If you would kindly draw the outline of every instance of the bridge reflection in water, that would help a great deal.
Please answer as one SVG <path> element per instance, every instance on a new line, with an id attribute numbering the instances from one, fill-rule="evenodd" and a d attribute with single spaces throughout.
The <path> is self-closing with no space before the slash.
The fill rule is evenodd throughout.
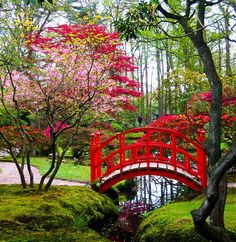
<path id="1" fill-rule="evenodd" d="M 125 214 L 128 210 L 135 214 L 141 214 L 147 211 L 158 208 L 169 203 L 180 196 L 183 192 L 185 186 L 178 181 L 158 176 L 152 176 L 146 175 L 148 176 L 134 177 L 137 185 L 136 190 L 136 195 L 132 198 L 124 202 L 120 202 L 121 211 Z"/>

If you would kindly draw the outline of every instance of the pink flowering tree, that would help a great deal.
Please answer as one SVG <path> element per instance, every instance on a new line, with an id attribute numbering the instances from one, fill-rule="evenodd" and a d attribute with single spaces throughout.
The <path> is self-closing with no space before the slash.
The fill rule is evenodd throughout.
<path id="1" fill-rule="evenodd" d="M 112 115 L 124 109 L 133 110 L 136 108 L 130 102 L 132 97 L 138 97 L 142 94 L 136 90 L 138 86 L 137 82 L 129 78 L 126 74 L 135 70 L 131 57 L 126 56 L 121 47 L 118 33 L 109 33 L 105 27 L 92 24 L 82 24 L 80 25 L 62 25 L 54 28 L 50 27 L 41 35 L 36 33 L 30 35 L 27 41 L 26 46 L 32 54 L 31 66 L 23 71 L 16 70 L 9 72 L 2 84 L 4 100 L 8 99 L 7 104 L 14 108 L 25 110 L 46 121 L 48 127 L 46 131 L 50 141 L 52 152 L 52 160 L 51 165 L 47 172 L 43 175 L 38 188 L 48 190 L 60 166 L 65 153 L 84 118 L 89 115 L 95 120 L 101 115 Z M 57 148 L 57 143 L 60 136 L 64 131 L 73 128 L 75 131 L 68 139 L 67 145 L 60 154 Z M 49 178 L 46 183 L 46 178 Z"/>

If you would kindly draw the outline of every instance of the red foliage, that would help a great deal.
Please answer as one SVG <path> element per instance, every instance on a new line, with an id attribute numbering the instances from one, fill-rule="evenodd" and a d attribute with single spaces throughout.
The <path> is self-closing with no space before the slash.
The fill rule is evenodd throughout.
<path id="1" fill-rule="evenodd" d="M 93 24 L 75 24 L 69 25 L 65 24 L 57 27 L 50 27 L 46 28 L 43 35 L 36 33 L 31 34 L 28 38 L 28 47 L 36 52 L 43 53 L 43 62 L 53 63 L 58 56 L 64 56 L 59 60 L 62 61 L 65 55 L 69 56 L 73 67 L 73 58 L 75 58 L 75 63 L 84 63 L 80 66 L 77 66 L 78 70 L 77 73 L 81 73 L 81 75 L 74 75 L 76 80 L 80 80 L 80 83 L 85 82 L 89 83 L 91 92 L 96 88 L 102 93 L 94 96 L 95 102 L 95 106 L 103 106 L 104 109 L 106 105 L 98 102 L 98 100 L 104 94 L 109 96 L 102 99 L 112 99 L 116 107 L 122 107 L 131 111 L 132 111 L 136 108 L 131 103 L 127 104 L 128 96 L 133 97 L 139 97 L 143 94 L 137 90 L 140 84 L 126 76 L 123 76 L 122 73 L 132 72 L 137 68 L 133 62 L 133 58 L 126 55 L 124 51 L 119 48 L 121 44 L 118 32 L 109 33 L 105 26 Z M 78 92 L 74 95 L 76 88 L 68 88 L 62 92 L 62 96 L 72 100 L 78 99 Z M 80 93 L 81 96 L 85 95 L 86 88 L 84 88 Z M 84 68 L 87 63 L 88 67 L 88 74 L 84 73 L 86 68 Z M 84 79 L 89 77 L 88 81 Z M 91 97 L 93 94 L 89 94 Z"/>
<path id="2" fill-rule="evenodd" d="M 67 124 L 63 124 L 60 122 L 56 122 L 55 125 L 55 132 L 58 132 L 62 130 L 68 126 Z M 50 138 L 51 134 L 51 129 L 49 125 L 48 125 L 44 132 L 45 136 L 48 138 Z"/>
<path id="3" fill-rule="evenodd" d="M 114 132 L 114 130 L 111 125 L 105 122 L 97 122 L 93 123 L 92 127 L 96 128 L 100 130 L 101 130 L 103 129 L 107 131 Z"/>
<path id="4" fill-rule="evenodd" d="M 191 103 L 197 100 L 204 101 L 211 103 L 212 99 L 212 95 L 210 91 L 208 92 L 199 93 L 193 96 L 189 101 L 189 103 Z M 224 94 L 226 95 L 223 95 L 222 100 L 222 107 L 231 105 L 236 104 L 236 97 L 228 95 Z"/>
<path id="5" fill-rule="evenodd" d="M 94 46 L 95 40 L 94 42 L 96 36 L 103 40 L 102 43 L 99 43 L 99 47 L 96 51 L 96 53 L 108 53 L 116 50 L 117 46 L 120 45 L 117 41 L 118 37 L 119 37 L 117 32 L 112 33 L 108 33 L 106 27 L 101 25 L 89 24 L 79 24 L 81 25 L 75 24 L 71 25 L 63 24 L 65 25 L 60 25 L 56 27 L 46 27 L 45 31 L 52 34 L 52 37 L 46 37 L 39 35 L 41 34 L 35 33 L 31 34 L 28 39 L 30 44 L 29 46 L 32 47 L 32 45 L 37 46 L 47 51 L 48 48 L 57 48 L 63 45 L 70 45 L 70 43 L 74 43 L 75 39 L 85 40 L 88 46 Z M 54 34 L 58 34 L 57 39 Z M 110 41 L 114 39 L 116 41 Z"/>
<path id="6" fill-rule="evenodd" d="M 179 114 L 181 115 L 169 115 L 163 116 L 152 123 L 148 126 L 152 127 L 167 128 L 175 130 L 179 132 L 192 139 L 197 139 L 198 142 L 202 142 L 201 132 L 203 133 L 207 133 L 208 129 L 208 124 L 211 118 L 207 115 L 188 116 L 183 114 Z M 222 126 L 224 131 L 224 135 L 229 137 L 231 133 L 235 132 L 236 128 L 236 116 L 230 116 L 226 114 L 222 114 Z"/>
<path id="7" fill-rule="evenodd" d="M 30 126 L 22 126 L 22 128 L 26 134 L 27 133 L 30 136 L 32 140 L 31 141 L 23 138 L 19 131 L 17 126 L 2 126 L 1 128 L 0 126 L 0 131 L 6 138 L 10 143 L 13 149 L 17 149 L 19 150 L 22 148 L 24 141 L 26 145 L 30 143 L 28 142 L 33 142 L 34 145 L 39 146 L 47 143 L 48 140 L 47 139 L 44 133 L 44 131 L 38 128 L 34 128 Z M 2 138 L 1 140 L 0 138 L 0 147 L 3 149 L 9 150 L 7 145 Z"/>

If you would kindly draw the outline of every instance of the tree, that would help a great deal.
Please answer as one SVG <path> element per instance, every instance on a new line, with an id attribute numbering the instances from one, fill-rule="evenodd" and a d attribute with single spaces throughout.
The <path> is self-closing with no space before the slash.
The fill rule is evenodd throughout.
<path id="1" fill-rule="evenodd" d="M 222 1 L 189 0 L 185 1 L 167 1 L 161 2 L 157 0 L 152 0 L 150 3 L 142 2 L 131 8 L 127 13 L 125 19 L 115 22 L 118 30 L 123 31 L 123 35 L 126 39 L 137 38 L 142 30 L 160 28 L 169 38 L 177 36 L 170 36 L 168 32 L 168 27 L 178 24 L 182 27 L 183 32 L 182 36 L 188 37 L 192 42 L 200 57 L 209 84 L 212 97 L 210 112 L 210 120 L 208 136 L 206 144 L 206 150 L 208 157 L 208 174 L 209 172 L 208 186 L 205 200 L 200 208 L 192 212 L 192 214 L 196 230 L 208 239 L 215 241 L 226 241 L 227 237 L 224 226 L 223 214 L 226 194 L 226 182 L 223 176 L 226 169 L 235 162 L 235 143 L 230 151 L 225 157 L 221 158 L 221 152 L 220 147 L 221 139 L 222 95 L 222 83 L 217 71 L 213 60 L 211 51 L 204 36 L 206 25 L 205 17 L 209 9 L 212 9 Z M 210 215 L 210 225 L 205 221 Z"/>
<path id="2" fill-rule="evenodd" d="M 190 70 L 186 68 L 182 68 L 180 69 L 176 69 L 169 73 L 167 77 L 162 80 L 161 86 L 157 88 L 154 92 L 154 99 L 158 100 L 163 99 L 166 108 L 170 114 L 176 114 L 183 113 L 187 112 L 186 107 L 187 102 L 192 96 L 194 94 L 208 90 L 208 86 L 207 84 L 205 75 L 195 71 Z"/>
<path id="3" fill-rule="evenodd" d="M 109 33 L 104 26 L 91 23 L 90 24 L 72 25 L 61 25 L 57 27 L 48 27 L 43 34 L 36 33 L 29 35 L 26 45 L 33 55 L 32 59 L 31 67 L 25 70 L 20 71 L 16 70 L 9 72 L 3 82 L 4 91 L 2 93 L 5 104 L 21 110 L 27 110 L 35 115 L 44 119 L 49 126 L 50 134 L 50 143 L 52 151 L 52 160 L 51 165 L 47 172 L 43 175 L 38 188 L 42 190 L 46 177 L 51 176 L 43 189 L 48 190 L 61 164 L 63 158 L 82 121 L 89 115 L 93 121 L 101 115 L 113 115 L 123 109 L 135 110 L 134 106 L 130 104 L 129 97 L 137 97 L 142 94 L 135 90 L 137 83 L 133 80 L 122 74 L 134 71 L 136 68 L 132 62 L 132 58 L 125 55 L 125 53 L 120 48 L 119 34 L 115 33 Z M 60 153 L 57 146 L 57 142 L 61 134 L 71 128 L 75 128 L 73 134 L 69 138 L 62 152 Z"/>
<path id="4" fill-rule="evenodd" d="M 19 0 L 10 1 L 2 0 L 0 8 L 1 13 L 0 18 L 0 79 L 1 97 L 1 108 L 3 112 L 8 118 L 7 123 L 13 125 L 18 128 L 18 131 L 22 139 L 22 143 L 24 147 L 22 155 L 28 157 L 31 151 L 32 145 L 34 143 L 32 138 L 23 126 L 25 123 L 22 118 L 27 112 L 22 113 L 19 109 L 16 100 L 14 100 L 15 104 L 15 108 L 13 109 L 6 104 L 3 99 L 5 94 L 5 91 L 3 86 L 6 78 L 8 76 L 15 70 L 21 70 L 29 68 L 30 64 L 27 60 L 32 57 L 31 53 L 25 46 L 26 36 L 33 31 L 42 32 L 44 27 L 48 23 L 51 13 L 51 11 L 46 8 L 42 8 L 38 5 L 34 5 L 29 4 L 25 1 Z M 19 172 L 23 188 L 27 187 L 23 171 L 25 166 L 19 165 L 16 154 L 14 151 L 10 141 L 4 132 L 0 132 L 1 139 L 3 139 L 7 144 L 9 150 Z M 30 185 L 33 186 L 33 176 L 29 162 L 29 159 L 27 158 L 27 166 L 30 177 Z M 5 121 L 2 125 L 6 125 Z"/>

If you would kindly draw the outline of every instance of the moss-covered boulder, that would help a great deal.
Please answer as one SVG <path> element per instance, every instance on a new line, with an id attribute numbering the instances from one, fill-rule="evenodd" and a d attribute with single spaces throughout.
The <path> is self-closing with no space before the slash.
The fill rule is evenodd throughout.
<path id="1" fill-rule="evenodd" d="M 196 208 L 201 204 L 202 198 L 200 197 L 190 201 L 180 202 L 173 203 L 151 212 L 145 217 L 140 226 L 138 234 L 138 240 L 141 242 L 180 242 L 207 242 L 204 238 L 195 232 L 194 229 L 191 214 L 190 216 L 190 211 Z M 225 224 L 230 236 L 232 239 L 232 241 L 236 241 L 236 195 L 235 190 L 228 195 L 227 200 L 225 212 Z"/>
<path id="2" fill-rule="evenodd" d="M 9 230 L 9 228 L 7 229 L 1 229 L 0 241 L 8 242 L 108 242 L 110 241 L 105 238 L 104 238 L 96 232 L 88 228 L 81 230 L 73 228 L 69 229 L 60 229 L 47 231 L 41 230 L 37 230 L 33 231 L 20 228 L 16 230 Z"/>
<path id="3" fill-rule="evenodd" d="M 105 240 L 90 228 L 100 228 L 104 222 L 113 217 L 117 217 L 118 209 L 109 198 L 94 191 L 88 188 L 82 187 L 78 187 L 61 186 L 53 187 L 47 192 L 39 192 L 35 190 L 28 190 L 22 191 L 21 187 L 17 185 L 0 185 L 0 240 L 11 241 L 34 241 L 44 241 L 103 241 Z"/>

